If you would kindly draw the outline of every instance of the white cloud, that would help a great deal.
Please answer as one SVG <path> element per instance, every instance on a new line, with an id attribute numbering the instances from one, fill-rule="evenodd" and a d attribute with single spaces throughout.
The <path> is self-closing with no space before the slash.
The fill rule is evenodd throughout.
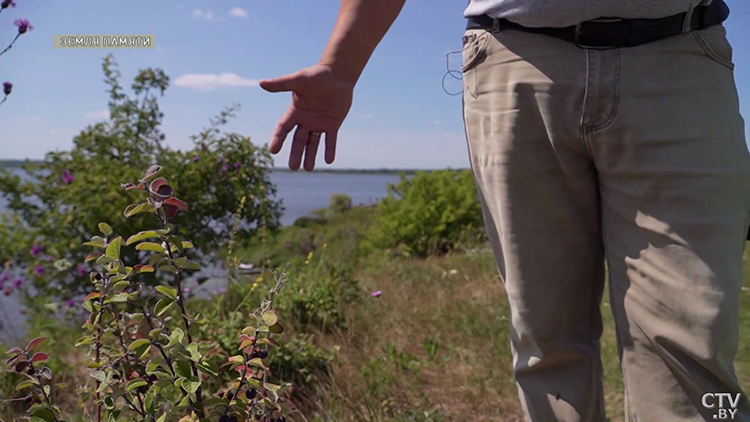
<path id="1" fill-rule="evenodd" d="M 447 139 L 452 139 L 457 138 L 456 134 L 449 132 L 444 132 L 444 137 Z"/>
<path id="2" fill-rule="evenodd" d="M 192 16 L 197 19 L 213 20 L 215 17 L 215 13 L 209 10 L 204 11 L 199 9 L 194 9 L 192 12 Z"/>
<path id="3" fill-rule="evenodd" d="M 39 116 L 36 115 L 32 116 L 21 116 L 19 119 L 19 123 L 24 123 L 37 122 L 42 120 L 43 119 Z"/>
<path id="4" fill-rule="evenodd" d="M 366 119 L 372 119 L 374 116 L 371 114 L 365 114 L 361 116 L 361 118 Z"/>
<path id="5" fill-rule="evenodd" d="M 102 110 L 90 112 L 86 113 L 85 118 L 88 119 L 108 119 L 109 117 L 109 110 L 104 109 L 106 110 Z"/>
<path id="6" fill-rule="evenodd" d="M 242 18 L 246 18 L 248 15 L 247 11 L 244 10 L 239 7 L 234 7 L 229 13 L 230 16 Z"/>
<path id="7" fill-rule="evenodd" d="M 258 81 L 253 79 L 247 79 L 233 73 L 224 73 L 220 74 L 186 74 L 176 79 L 174 84 L 177 86 L 193 88 L 197 89 L 208 90 L 223 86 L 238 87 L 252 87 L 257 86 Z"/>
<path id="8" fill-rule="evenodd" d="M 432 123 L 437 126 L 443 125 L 441 121 L 436 119 L 437 120 L 433 120 Z"/>

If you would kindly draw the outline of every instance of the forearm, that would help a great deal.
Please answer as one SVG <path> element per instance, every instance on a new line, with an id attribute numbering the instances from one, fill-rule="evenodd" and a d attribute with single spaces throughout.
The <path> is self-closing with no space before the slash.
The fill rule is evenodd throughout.
<path id="1" fill-rule="evenodd" d="M 356 83 L 375 49 L 400 13 L 406 0 L 342 0 L 342 4 L 337 21 L 330 39 L 319 64 L 330 66 L 337 75 L 350 81 Z"/>

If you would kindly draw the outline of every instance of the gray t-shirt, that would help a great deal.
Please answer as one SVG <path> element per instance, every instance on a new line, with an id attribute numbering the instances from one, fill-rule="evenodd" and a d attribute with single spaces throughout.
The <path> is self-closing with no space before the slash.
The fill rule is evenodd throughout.
<path id="1" fill-rule="evenodd" d="M 486 14 L 494 18 L 504 18 L 521 25 L 529 27 L 563 27 L 575 25 L 582 21 L 606 17 L 617 18 L 659 18 L 686 12 L 692 6 L 710 4 L 712 0 L 470 0 L 469 4 L 464 13 L 465 17 Z"/>

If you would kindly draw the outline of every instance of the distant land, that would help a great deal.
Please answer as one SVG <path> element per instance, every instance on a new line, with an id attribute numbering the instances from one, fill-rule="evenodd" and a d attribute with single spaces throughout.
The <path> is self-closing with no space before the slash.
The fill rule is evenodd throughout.
<path id="1" fill-rule="evenodd" d="M 428 172 L 430 171 L 434 171 L 434 169 L 392 169 L 388 168 L 376 169 L 340 169 L 318 168 L 313 172 L 318 173 L 354 174 L 401 174 L 412 175 L 420 171 Z M 0 167 L 9 168 L 20 168 L 25 164 L 27 160 L 9 159 L 0 159 Z M 273 172 L 293 172 L 286 167 L 274 167 Z M 29 160 L 33 162 L 41 162 L 41 160 Z M 303 173 L 303 170 L 298 171 Z"/>

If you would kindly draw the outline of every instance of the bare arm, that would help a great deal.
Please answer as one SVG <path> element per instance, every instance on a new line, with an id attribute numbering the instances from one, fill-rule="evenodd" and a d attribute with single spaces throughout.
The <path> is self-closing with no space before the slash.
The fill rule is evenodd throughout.
<path id="1" fill-rule="evenodd" d="M 342 4 L 334 30 L 318 64 L 285 76 L 260 81 L 260 86 L 268 92 L 292 92 L 292 103 L 277 124 L 268 149 L 275 155 L 280 151 L 289 133 L 294 130 L 293 140 L 289 158 L 289 169 L 298 170 L 304 157 L 304 168 L 309 171 L 313 170 L 321 137 L 325 133 L 325 160 L 329 165 L 335 158 L 338 132 L 351 107 L 354 87 L 373 52 L 400 13 L 406 0 L 342 0 Z"/>
<path id="2" fill-rule="evenodd" d="M 400 13 L 407 0 L 343 0 L 336 24 L 327 46 L 324 51 L 320 64 L 331 67 L 336 74 L 352 83 L 356 83 L 375 49 Z"/>

